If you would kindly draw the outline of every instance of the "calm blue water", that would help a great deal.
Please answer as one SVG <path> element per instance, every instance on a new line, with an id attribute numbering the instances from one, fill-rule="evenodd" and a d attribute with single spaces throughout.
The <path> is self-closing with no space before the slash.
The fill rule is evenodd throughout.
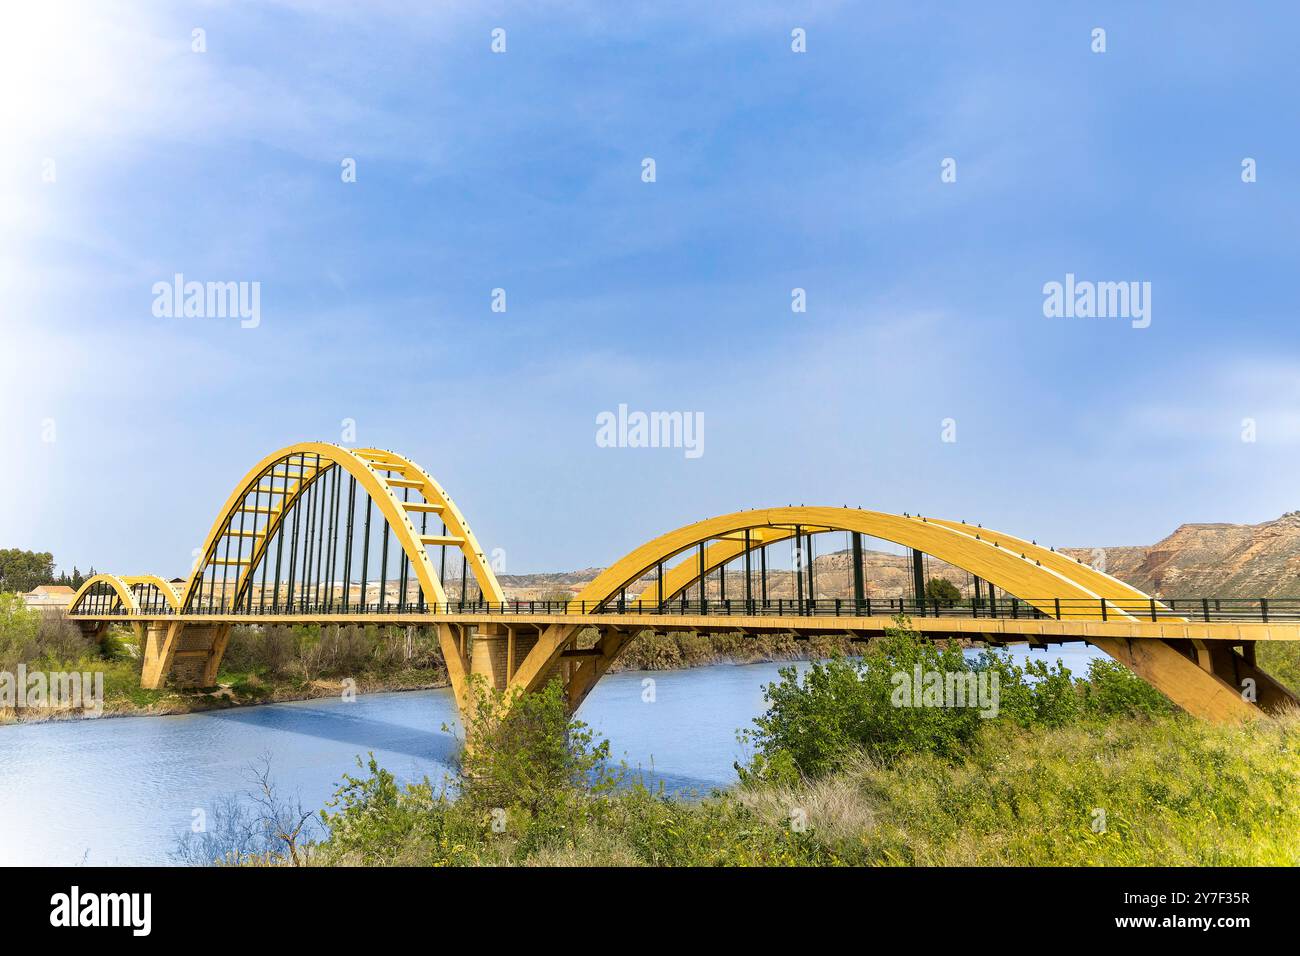
<path id="1" fill-rule="evenodd" d="M 441 726 L 457 722 L 449 690 L 361 695 L 351 704 L 335 698 L 250 707 L 186 716 L 115 718 L 0 727 L 0 864 L 122 865 L 167 863 L 178 835 L 188 829 L 195 808 L 210 813 L 215 801 L 248 791 L 250 764 L 268 754 L 279 794 L 299 797 L 306 808 L 317 808 L 332 794 L 342 773 L 355 771 L 355 757 L 373 750 L 380 763 L 405 781 L 428 776 L 437 783 L 449 771 L 458 744 Z M 735 783 L 733 762 L 744 757 L 735 734 L 762 711 L 762 688 L 777 677 L 778 664 L 715 666 L 668 672 L 611 674 L 601 680 L 578 714 L 611 742 L 614 756 L 676 792 L 704 792 Z M 1097 652 L 1071 647 L 1044 652 L 1016 651 L 1016 655 L 1061 658 L 1079 676 Z M 647 702 L 646 679 L 653 680 L 653 702 Z"/>

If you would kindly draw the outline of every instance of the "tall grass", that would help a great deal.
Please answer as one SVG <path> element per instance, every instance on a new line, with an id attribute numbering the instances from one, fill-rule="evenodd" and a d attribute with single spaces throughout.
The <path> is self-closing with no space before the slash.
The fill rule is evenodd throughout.
<path id="1" fill-rule="evenodd" d="M 811 834 L 828 852 L 847 862 L 866 864 L 975 865 L 1300 865 L 1300 720 L 1294 715 L 1241 727 L 1212 726 L 1181 715 L 1157 720 L 1125 719 L 1040 730 L 1001 725 L 983 727 L 965 758 L 953 763 L 925 753 L 904 758 L 888 768 L 864 760 L 832 778 L 790 786 L 742 788 L 735 796 L 772 826 L 782 824 L 793 806 L 807 808 Z"/>

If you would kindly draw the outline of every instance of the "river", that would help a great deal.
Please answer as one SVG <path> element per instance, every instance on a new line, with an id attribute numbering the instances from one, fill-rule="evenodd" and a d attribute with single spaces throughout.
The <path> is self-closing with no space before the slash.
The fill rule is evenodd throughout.
<path id="1" fill-rule="evenodd" d="M 251 764 L 267 754 L 278 793 L 316 809 L 332 794 L 343 772 L 355 772 L 355 758 L 372 750 L 381 764 L 403 780 L 440 779 L 450 772 L 457 742 L 442 726 L 457 722 L 450 690 L 359 695 L 353 703 L 334 698 L 245 707 L 190 715 L 79 720 L 0 726 L 0 865 L 163 865 L 199 809 L 209 814 L 216 801 L 249 791 Z M 779 664 L 715 665 L 676 671 L 616 673 L 602 678 L 578 714 L 611 743 L 614 756 L 676 793 L 701 793 L 735 784 L 733 762 L 744 757 L 735 734 L 763 710 L 762 688 L 776 678 Z M 1093 649 L 1073 646 L 1042 652 L 1014 649 L 1016 657 L 1062 658 L 1077 676 L 1085 675 Z"/>

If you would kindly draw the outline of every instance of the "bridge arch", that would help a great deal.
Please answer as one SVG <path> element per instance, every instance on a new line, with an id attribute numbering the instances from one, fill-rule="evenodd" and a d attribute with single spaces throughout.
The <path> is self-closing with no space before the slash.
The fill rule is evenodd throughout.
<path id="1" fill-rule="evenodd" d="M 180 608 L 180 598 L 172 584 L 155 575 L 123 576 L 104 574 L 97 574 L 85 581 L 75 594 L 67 609 L 67 614 L 79 614 L 96 612 L 110 615 L 117 613 L 131 614 L 174 611 Z"/>
<path id="2" fill-rule="evenodd" d="M 1080 621 L 1135 621 L 1134 608 L 1139 602 L 1161 610 L 1161 621 L 1180 620 L 1147 595 L 1077 560 L 1014 536 L 959 522 L 846 508 L 800 506 L 736 512 L 691 524 L 654 538 L 615 561 L 574 597 L 569 613 L 595 616 L 610 609 L 612 602 L 653 571 L 657 582 L 632 599 L 633 608 L 669 599 L 748 551 L 803 534 L 849 531 L 888 541 L 929 555 L 968 572 L 1037 609 L 1060 619 Z M 1211 662 L 1209 656 L 1159 640 L 1132 641 L 1100 635 L 1089 640 L 1192 713 L 1218 720 L 1245 720 L 1259 713 L 1234 684 L 1244 673 L 1280 695 L 1285 692 L 1243 655 Z M 582 625 L 558 624 L 546 627 L 508 682 L 510 687 L 532 691 L 549 679 Z M 635 633 L 616 627 L 604 627 L 594 652 L 572 666 L 565 677 L 570 706 L 576 709 Z M 694 553 L 666 572 L 664 564 L 689 551 Z"/>
<path id="3" fill-rule="evenodd" d="M 358 571 L 362 580 L 360 602 L 367 603 L 371 557 L 381 566 L 379 604 L 386 605 L 390 533 L 396 548 L 392 557 L 399 565 L 392 580 L 400 586 L 397 604 L 406 606 L 410 583 L 416 584 L 418 596 L 411 609 L 442 606 L 450 602 L 445 580 L 447 547 L 461 553 L 461 602 L 466 601 L 470 573 L 478 586 L 477 599 L 496 603 L 505 599 L 499 583 L 462 513 L 442 487 L 415 463 L 394 452 L 372 448 L 353 450 L 329 443 L 307 442 L 289 446 L 262 458 L 237 484 L 209 530 L 180 603 L 186 613 L 251 607 L 256 590 L 259 605 L 290 609 L 347 609 L 351 602 L 351 578 Z M 436 569 L 428 551 L 430 547 L 442 548 L 442 560 Z M 273 557 L 275 574 L 268 600 L 267 589 Z M 343 577 L 342 594 L 334 595 L 340 573 Z M 436 532 L 429 528 L 431 518 L 442 525 Z"/>
<path id="4" fill-rule="evenodd" d="M 573 610 L 592 606 L 598 611 L 637 582 L 676 557 L 704 546 L 703 562 L 693 555 L 664 572 L 664 600 L 699 582 L 701 569 L 708 574 L 756 549 L 797 536 L 840 531 L 855 532 L 918 550 L 966 571 L 1044 611 L 1055 611 L 1054 598 L 1095 601 L 1095 610 L 1077 606 L 1062 611 L 1073 619 L 1099 618 L 1101 601 L 1147 596 L 1098 573 L 1055 552 L 994 531 L 916 516 L 902 516 L 858 509 L 801 506 L 738 512 L 691 524 L 659 536 L 617 560 L 575 596 Z M 659 598 L 656 584 L 633 599 L 646 603 Z M 1129 614 L 1121 606 L 1111 604 L 1110 611 L 1118 616 Z"/>

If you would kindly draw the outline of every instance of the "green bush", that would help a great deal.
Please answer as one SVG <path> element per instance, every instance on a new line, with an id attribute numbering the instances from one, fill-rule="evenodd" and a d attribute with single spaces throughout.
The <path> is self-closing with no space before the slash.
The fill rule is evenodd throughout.
<path id="1" fill-rule="evenodd" d="M 765 688 L 766 712 L 754 720 L 755 730 L 742 732 L 742 741 L 755 749 L 750 767 L 737 769 L 743 779 L 759 778 L 786 782 L 829 775 L 861 754 L 884 765 L 907 753 L 925 752 L 952 758 L 972 739 L 982 721 L 977 709 L 969 707 L 898 706 L 899 674 L 910 680 L 918 667 L 922 673 L 967 674 L 973 671 L 956 645 L 941 646 L 920 639 L 901 618 L 883 638 L 871 644 L 867 656 L 859 659 L 837 657 L 811 664 L 801 679 L 795 667 L 781 668 L 779 680 Z"/>
<path id="2" fill-rule="evenodd" d="M 1118 661 L 1107 658 L 1097 658 L 1090 661 L 1088 681 L 1083 685 L 1085 713 L 1098 717 L 1153 717 L 1175 713 L 1178 709 L 1165 696 Z"/>
<path id="3" fill-rule="evenodd" d="M 1260 641 L 1256 643 L 1257 662 L 1258 666 L 1294 693 L 1300 696 L 1300 641 Z"/>
<path id="4" fill-rule="evenodd" d="M 0 670 L 14 670 L 19 663 L 48 665 L 73 664 L 102 655 L 99 645 L 85 637 L 79 628 L 60 613 L 45 613 L 25 606 L 21 595 L 0 593 Z"/>
<path id="5" fill-rule="evenodd" d="M 1116 661 L 1093 660 L 1087 681 L 1076 680 L 1062 663 L 1032 658 L 1021 665 L 1007 651 L 986 651 L 970 662 L 954 644 L 942 647 L 920 637 L 902 618 L 859 659 L 834 658 L 812 664 L 801 678 L 794 667 L 781 669 L 780 680 L 765 688 L 766 710 L 740 738 L 754 750 L 749 765 L 736 768 L 743 781 L 763 780 L 787 784 L 828 776 L 865 756 L 871 763 L 887 766 L 908 755 L 927 754 L 948 762 L 962 757 L 985 722 L 1036 728 L 1064 727 L 1081 721 L 1129 717 L 1150 719 L 1175 712 L 1171 702 Z M 983 679 L 990 696 L 996 687 L 996 707 L 903 705 L 894 693 L 899 676 L 918 672 Z"/>
<path id="6" fill-rule="evenodd" d="M 944 578 L 934 577 L 926 582 L 924 590 L 926 600 L 931 603 L 949 607 L 956 605 L 961 599 L 961 594 L 958 588 L 950 581 Z"/>
<path id="7" fill-rule="evenodd" d="M 448 864 L 492 861 L 504 846 L 521 855 L 573 847 L 575 838 L 599 815 L 606 797 L 616 789 L 622 774 L 608 767 L 609 742 L 597 740 L 587 724 L 570 716 L 561 684 L 555 680 L 536 693 L 509 695 L 486 689 L 481 681 L 473 685 L 465 716 L 467 742 L 456 780 L 436 791 L 428 780 L 403 788 L 370 757 L 368 778 L 347 775 L 321 818 L 332 834 L 324 850 L 328 858 L 372 865 L 393 862 Z"/>
<path id="8" fill-rule="evenodd" d="M 1000 700 L 998 716 L 1024 726 L 1061 726 L 1079 717 L 1082 705 L 1075 680 L 1068 669 L 1060 661 L 1050 664 L 1041 659 L 1029 659 L 1023 665 L 1016 663 L 1008 651 L 983 651 L 973 665 L 974 670 L 997 674 Z"/>
<path id="9" fill-rule="evenodd" d="M 517 691 L 509 695 L 486 688 L 481 681 L 474 684 L 464 718 L 467 745 L 460 766 L 461 798 L 484 812 L 501 809 L 521 811 L 530 820 L 547 823 L 551 817 L 569 812 L 576 798 L 610 791 L 617 783 L 616 776 L 608 769 L 609 742 L 597 740 L 589 726 L 569 714 L 566 695 L 560 682 L 554 679 L 539 691 L 527 694 Z"/>

